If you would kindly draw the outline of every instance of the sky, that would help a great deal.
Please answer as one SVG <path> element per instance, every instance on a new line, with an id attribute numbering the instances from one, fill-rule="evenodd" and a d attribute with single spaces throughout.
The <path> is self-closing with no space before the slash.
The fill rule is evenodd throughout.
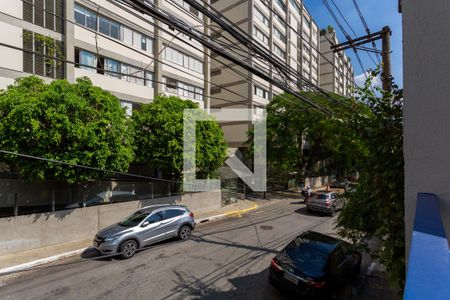
<path id="1" fill-rule="evenodd" d="M 402 32 L 401 15 L 398 11 L 398 0 L 355 0 L 359 6 L 371 32 L 381 31 L 382 27 L 386 26 L 390 26 L 392 32 L 391 41 L 392 54 L 391 55 L 392 73 L 395 82 L 399 87 L 403 87 L 402 52 Z M 304 0 L 305 5 L 320 28 L 324 28 L 329 25 L 333 26 L 337 32 L 338 40 L 342 42 L 346 41 L 345 35 L 340 30 L 321 0 Z M 333 0 L 337 5 L 357 35 L 358 37 L 366 35 L 364 27 L 360 19 L 352 0 Z M 355 71 L 355 80 L 357 84 L 363 83 L 365 80 L 364 74 L 354 54 L 352 49 L 346 50 L 346 55 L 350 57 Z M 365 69 L 374 69 L 375 65 L 365 51 L 358 51 Z M 337 11 L 331 0 L 328 1 L 345 30 L 354 38 L 353 34 Z M 376 42 L 378 50 L 381 50 L 381 40 Z M 372 53 L 375 63 L 377 60 Z"/>

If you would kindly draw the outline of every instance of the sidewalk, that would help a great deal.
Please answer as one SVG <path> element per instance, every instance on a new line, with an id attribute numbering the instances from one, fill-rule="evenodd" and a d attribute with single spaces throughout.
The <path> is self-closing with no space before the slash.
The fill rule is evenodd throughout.
<path id="1" fill-rule="evenodd" d="M 384 269 L 381 265 L 377 264 L 373 264 L 370 269 L 368 273 L 364 275 L 363 283 L 355 297 L 355 299 L 360 300 L 376 300 L 380 299 L 387 300 L 401 300 L 402 296 L 399 290 L 395 288 L 391 287 Z"/>
<path id="2" fill-rule="evenodd" d="M 77 240 L 72 242 L 54 245 L 42 248 L 35 249 L 12 254 L 0 256 L 0 276 L 31 268 L 58 260 L 64 258 L 81 254 L 84 250 L 92 245 L 93 238 Z M 217 209 L 205 212 L 197 213 L 193 211 L 195 218 L 197 224 L 205 222 L 229 217 L 238 216 L 242 214 L 258 208 L 258 202 L 261 206 L 261 201 L 257 200 L 253 201 L 247 200 L 241 200 L 236 203 Z M 266 203 L 271 202 L 266 200 Z"/>

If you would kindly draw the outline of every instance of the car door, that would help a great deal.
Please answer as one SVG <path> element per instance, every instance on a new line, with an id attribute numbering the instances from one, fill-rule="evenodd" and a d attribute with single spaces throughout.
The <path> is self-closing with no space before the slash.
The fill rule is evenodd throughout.
<path id="1" fill-rule="evenodd" d="M 331 254 L 330 259 L 330 270 L 334 288 L 335 287 L 341 287 L 346 284 L 349 276 L 348 272 L 347 262 L 347 258 L 342 248 L 339 244 Z"/>
<path id="2" fill-rule="evenodd" d="M 175 236 L 179 233 L 177 231 L 179 226 L 181 225 L 180 222 L 182 216 L 185 212 L 185 211 L 181 209 L 171 208 L 172 209 L 168 209 L 164 210 L 163 215 L 163 223 L 164 229 L 167 235 L 171 236 Z"/>
<path id="3" fill-rule="evenodd" d="M 159 240 L 163 239 L 165 234 L 163 224 L 162 225 L 163 217 L 163 213 L 161 211 L 153 213 L 145 219 L 141 226 L 145 225 L 148 222 L 146 226 L 142 228 L 139 234 L 140 238 L 144 245 L 159 241 Z"/>

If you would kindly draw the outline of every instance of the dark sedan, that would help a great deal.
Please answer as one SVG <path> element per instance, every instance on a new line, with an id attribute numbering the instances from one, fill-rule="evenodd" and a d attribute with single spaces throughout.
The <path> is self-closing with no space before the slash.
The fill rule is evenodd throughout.
<path id="1" fill-rule="evenodd" d="M 282 286 L 302 295 L 333 299 L 336 297 L 337 292 L 359 274 L 361 263 L 361 255 L 353 246 L 346 242 L 317 232 L 309 231 L 298 236 L 291 242 L 272 259 L 271 265 L 269 271 L 269 282 L 277 286 Z"/>

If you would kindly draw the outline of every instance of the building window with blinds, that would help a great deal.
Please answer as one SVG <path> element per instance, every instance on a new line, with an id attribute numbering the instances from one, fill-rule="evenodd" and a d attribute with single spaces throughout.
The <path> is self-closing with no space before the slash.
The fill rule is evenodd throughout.
<path id="1" fill-rule="evenodd" d="M 51 30 L 59 33 L 63 33 L 63 22 L 64 18 L 63 7 L 64 0 L 28 0 L 23 2 L 23 19 L 26 21 L 34 24 Z"/>
<path id="2" fill-rule="evenodd" d="M 29 73 L 56 79 L 62 79 L 64 76 L 63 68 L 64 68 L 62 60 L 64 56 L 62 41 L 58 41 L 49 37 L 44 36 L 27 30 L 23 30 L 23 48 L 31 52 L 23 51 L 23 71 Z"/>

